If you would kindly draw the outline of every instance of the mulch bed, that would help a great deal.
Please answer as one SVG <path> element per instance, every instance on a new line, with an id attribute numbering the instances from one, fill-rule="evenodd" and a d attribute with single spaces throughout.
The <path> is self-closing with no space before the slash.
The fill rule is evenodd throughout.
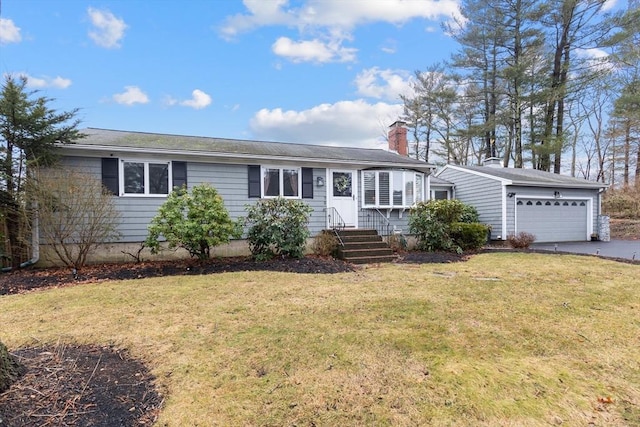
<path id="1" fill-rule="evenodd" d="M 19 349 L 11 354 L 26 368 L 26 373 L 4 393 L 0 395 L 0 426 L 84 426 L 88 427 L 151 426 L 156 419 L 163 400 L 154 385 L 154 379 L 142 363 L 128 357 L 127 352 L 108 347 L 82 346 L 58 346 L 52 347 Z"/>

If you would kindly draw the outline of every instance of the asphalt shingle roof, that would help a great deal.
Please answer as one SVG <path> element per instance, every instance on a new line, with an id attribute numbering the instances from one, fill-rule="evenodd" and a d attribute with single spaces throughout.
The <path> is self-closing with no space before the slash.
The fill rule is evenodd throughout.
<path id="1" fill-rule="evenodd" d="M 129 149 L 147 149 L 150 153 L 168 151 L 179 151 L 187 153 L 196 153 L 201 152 L 208 155 L 220 154 L 259 158 L 261 157 L 312 160 L 323 162 L 337 161 L 341 162 L 370 163 L 374 166 L 380 166 L 389 165 L 423 169 L 435 167 L 423 162 L 381 149 L 368 149 L 348 147 L 325 146 L 305 144 L 273 142 L 176 135 L 87 128 L 80 131 L 87 136 L 76 143 L 76 148 L 87 146 Z M 66 146 L 73 150 L 74 146 Z"/>
<path id="2" fill-rule="evenodd" d="M 492 167 L 482 166 L 456 166 L 456 168 L 464 169 L 481 173 L 503 179 L 510 180 L 515 185 L 533 185 L 552 186 L 581 187 L 600 188 L 607 187 L 606 184 L 590 181 L 584 179 L 533 169 Z"/>

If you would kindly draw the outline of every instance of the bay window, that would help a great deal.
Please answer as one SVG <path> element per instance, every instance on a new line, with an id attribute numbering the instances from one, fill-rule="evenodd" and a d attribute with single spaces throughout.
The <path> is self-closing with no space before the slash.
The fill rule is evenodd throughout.
<path id="1" fill-rule="evenodd" d="M 416 203 L 424 200 L 424 174 L 415 172 L 398 170 L 394 171 L 374 170 L 362 171 L 363 201 L 364 207 L 397 208 L 406 208 L 410 207 Z"/>

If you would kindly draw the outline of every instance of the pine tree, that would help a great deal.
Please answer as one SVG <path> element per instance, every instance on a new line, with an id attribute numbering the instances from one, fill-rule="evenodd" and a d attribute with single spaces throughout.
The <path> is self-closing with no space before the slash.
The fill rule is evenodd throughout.
<path id="1" fill-rule="evenodd" d="M 55 143 L 71 143 L 82 137 L 77 128 L 79 123 L 75 118 L 78 110 L 59 113 L 49 108 L 50 99 L 45 97 L 33 97 L 35 92 L 26 92 L 27 79 L 23 77 L 17 80 L 11 76 L 7 76 L 0 93 L 0 170 L 0 214 L 4 219 L 12 267 L 17 268 L 26 255 L 24 234 L 29 227 L 29 219 L 27 213 L 28 204 L 26 190 L 31 168 L 52 165 L 55 161 Z"/>

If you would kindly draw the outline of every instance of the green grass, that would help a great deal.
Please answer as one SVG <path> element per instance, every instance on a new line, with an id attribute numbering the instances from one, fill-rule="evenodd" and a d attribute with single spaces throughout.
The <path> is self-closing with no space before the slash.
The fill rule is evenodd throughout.
<path id="1" fill-rule="evenodd" d="M 494 426 L 583 425 L 640 426 L 640 267 L 587 257 L 505 253 L 477 255 L 465 263 L 438 265 L 382 265 L 340 275 L 302 275 L 269 272 L 233 273 L 91 284 L 0 298 L 0 339 L 12 348 L 62 342 L 112 344 L 125 348 L 148 364 L 166 398 L 157 426 L 205 425 L 371 425 Z M 613 404 L 598 401 L 611 396 Z"/>

